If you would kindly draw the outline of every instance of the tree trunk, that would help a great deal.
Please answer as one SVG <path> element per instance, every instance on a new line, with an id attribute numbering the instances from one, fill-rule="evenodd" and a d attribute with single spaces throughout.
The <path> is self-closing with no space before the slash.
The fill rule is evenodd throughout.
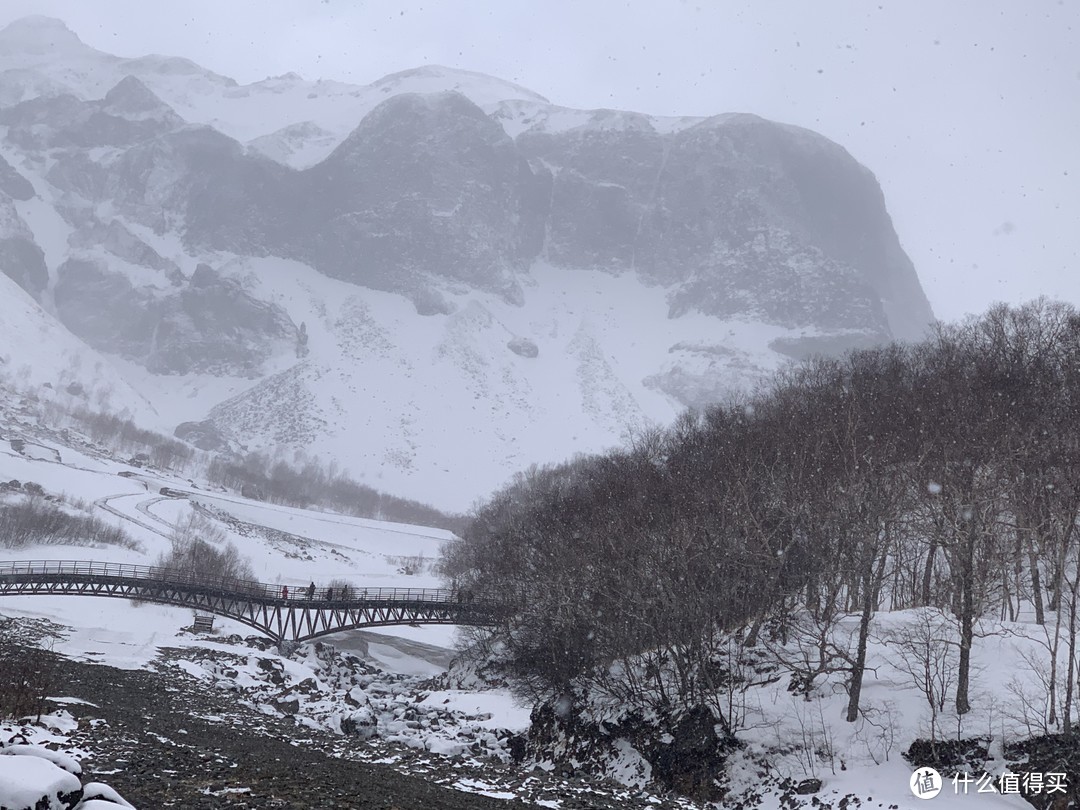
<path id="1" fill-rule="evenodd" d="M 746 638 L 743 643 L 743 646 L 747 648 L 752 648 L 756 646 L 761 628 L 764 620 L 764 616 L 759 616 L 754 621 Z"/>
<path id="2" fill-rule="evenodd" d="M 887 554 L 883 553 L 879 560 L 876 572 L 871 576 L 868 571 L 864 581 L 863 601 L 855 661 L 852 667 L 849 688 L 849 699 L 846 716 L 847 722 L 853 722 L 857 719 L 861 695 L 862 680 L 864 675 L 869 629 L 877 598 L 877 593 L 884 575 L 884 571 Z"/>
<path id="3" fill-rule="evenodd" d="M 933 573 L 934 559 L 936 555 L 938 545 L 936 536 L 932 535 L 929 549 L 923 574 L 921 600 L 919 607 L 925 607 L 931 605 L 931 593 Z"/>
<path id="4" fill-rule="evenodd" d="M 1072 735 L 1072 708 L 1074 693 L 1074 673 L 1076 662 L 1077 625 L 1077 586 L 1080 582 L 1080 572 L 1074 572 L 1074 577 L 1070 585 L 1068 633 L 1068 657 L 1065 669 L 1066 673 L 1065 696 L 1062 712 L 1063 716 L 1063 732 L 1067 737 Z"/>
<path id="5" fill-rule="evenodd" d="M 1028 541 L 1028 552 L 1032 591 L 1032 599 L 1035 611 L 1036 623 L 1042 627 L 1045 623 L 1045 616 L 1040 574 L 1038 563 L 1038 557 L 1035 549 L 1033 537 L 1029 534 Z"/>
<path id="6" fill-rule="evenodd" d="M 974 602 L 974 559 L 974 540 L 971 527 L 965 527 L 964 531 L 960 577 L 960 642 L 955 706 L 958 715 L 966 714 L 971 708 L 969 697 L 970 681 L 970 664 L 971 650 L 974 633 L 975 607 Z"/>
<path id="7" fill-rule="evenodd" d="M 808 576 L 806 587 L 806 606 L 808 611 L 814 616 L 815 620 L 820 618 L 821 605 L 818 578 L 816 574 L 812 573 Z"/>

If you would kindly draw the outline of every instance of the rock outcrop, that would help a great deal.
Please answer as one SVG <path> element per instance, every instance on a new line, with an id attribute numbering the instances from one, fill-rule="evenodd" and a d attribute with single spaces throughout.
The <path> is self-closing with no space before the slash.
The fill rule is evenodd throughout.
<path id="1" fill-rule="evenodd" d="M 71 258 L 60 267 L 54 294 L 57 312 L 62 322 L 91 347 L 137 361 L 156 374 L 212 373 L 221 375 L 258 377 L 276 342 L 285 344 L 295 340 L 296 328 L 280 308 L 254 299 L 234 280 L 223 278 L 207 265 L 200 265 L 183 288 L 165 291 L 149 286 L 135 287 L 127 276 L 93 261 Z"/>

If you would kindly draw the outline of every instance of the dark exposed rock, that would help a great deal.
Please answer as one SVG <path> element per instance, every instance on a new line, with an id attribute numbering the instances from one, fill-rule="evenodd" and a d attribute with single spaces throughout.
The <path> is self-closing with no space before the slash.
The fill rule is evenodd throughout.
<path id="1" fill-rule="evenodd" d="M 975 774 L 982 772 L 989 757 L 989 741 L 981 738 L 937 740 L 917 739 L 902 754 L 903 758 L 914 767 L 928 766 L 937 769 L 944 777 L 951 777 L 961 772 Z"/>
<path id="2" fill-rule="evenodd" d="M 34 186 L 0 155 L 0 192 L 1 192 L 16 200 L 24 201 L 32 199 L 35 195 Z"/>
<path id="3" fill-rule="evenodd" d="M 190 284 L 193 289 L 204 289 L 212 286 L 218 281 L 219 277 L 212 267 L 205 263 L 199 263 L 197 266 L 190 279 Z"/>
<path id="4" fill-rule="evenodd" d="M 128 357 L 158 374 L 179 374 L 199 372 L 257 375 L 264 360 L 277 348 L 295 337 L 296 329 L 285 313 L 275 305 L 260 302 L 245 292 L 239 282 L 221 277 L 208 267 L 184 289 L 163 291 L 147 287 L 135 288 L 124 274 L 113 272 L 92 261 L 71 258 L 60 267 L 54 296 L 60 321 L 94 348 Z"/>
<path id="5" fill-rule="evenodd" d="M 271 682 L 277 685 L 284 684 L 285 680 L 283 675 L 284 667 L 280 660 L 261 658 L 257 662 L 257 667 L 267 673 Z"/>
<path id="6" fill-rule="evenodd" d="M 33 297 L 38 299 L 48 283 L 48 274 L 43 251 L 33 240 L 24 236 L 14 236 L 7 238 L 0 238 L 0 270 Z"/>
<path id="7" fill-rule="evenodd" d="M 514 734 L 507 741 L 507 746 L 513 761 L 519 763 L 525 760 L 527 753 L 527 740 L 525 736 L 518 734 Z"/>
<path id="8" fill-rule="evenodd" d="M 525 132 L 512 142 L 494 120 L 458 93 L 394 96 L 375 109 L 321 165 L 296 173 L 244 153 L 239 145 L 218 134 L 200 134 L 202 164 L 192 158 L 194 132 L 175 133 L 141 149 L 172 162 L 185 191 L 168 205 L 186 213 L 191 244 L 230 250 L 266 251 L 306 261 L 327 274 L 367 286 L 405 292 L 431 288 L 431 279 L 449 279 L 516 298 L 513 274 L 541 255 L 555 264 L 620 272 L 634 270 L 670 288 L 672 318 L 693 309 L 719 317 L 750 316 L 782 325 L 854 330 L 876 339 L 919 336 L 933 318 L 912 266 L 899 246 L 875 178 L 841 147 L 811 132 L 746 115 L 717 116 L 674 134 L 658 134 L 644 116 L 622 113 L 621 125 L 585 127 L 561 133 Z M 125 173 L 141 178 L 147 170 L 134 171 L 141 158 L 129 153 Z M 443 311 L 415 298 L 420 312 Z M 144 202 L 145 188 L 130 200 Z"/>
<path id="9" fill-rule="evenodd" d="M 580 767 L 603 772 L 606 763 L 616 758 L 617 746 L 628 743 L 651 765 L 653 782 L 667 790 L 704 800 L 716 800 L 723 796 L 724 762 L 738 743 L 706 706 L 688 710 L 677 717 L 663 716 L 647 720 L 634 710 L 616 720 L 608 719 L 600 722 L 579 711 L 563 711 L 548 703 L 533 710 L 526 748 L 527 754 L 540 761 L 553 761 L 557 767 Z"/>
<path id="10" fill-rule="evenodd" d="M 1044 735 L 1006 744 L 1003 755 L 1012 773 L 1038 773 L 1043 775 L 1043 786 L 1041 792 L 1036 792 L 1021 781 L 1021 792 L 1029 803 L 1041 810 L 1062 807 L 1080 807 L 1080 780 L 1076 777 L 1080 772 L 1080 738 L 1074 735 Z M 1062 791 L 1055 788 L 1052 792 L 1047 789 L 1051 779 L 1057 784 L 1064 783 Z"/>
<path id="11" fill-rule="evenodd" d="M 184 282 L 183 276 L 175 262 L 163 257 L 149 245 L 133 233 L 118 220 L 114 219 L 105 224 L 97 222 L 73 234 L 69 239 L 69 244 L 73 247 L 84 248 L 101 247 L 111 254 L 129 263 L 163 272 L 174 286 L 179 286 Z"/>
<path id="12" fill-rule="evenodd" d="M 377 733 L 378 721 L 374 713 L 369 709 L 362 707 L 355 712 L 341 719 L 341 729 L 344 734 L 364 740 L 371 739 Z"/>
<path id="13" fill-rule="evenodd" d="M 513 352 L 521 357 L 530 358 L 534 358 L 538 356 L 539 350 L 535 342 L 526 338 L 516 337 L 507 342 L 507 347 Z"/>
<path id="14" fill-rule="evenodd" d="M 85 149 L 104 146 L 119 147 L 131 146 L 181 126 L 183 120 L 165 106 L 161 115 L 129 114 L 120 112 L 119 97 L 109 101 L 83 101 L 69 94 L 34 98 L 6 108 L 0 108 L 0 123 L 8 126 L 7 139 L 16 146 L 31 152 L 52 148 L 72 148 Z"/>
<path id="15" fill-rule="evenodd" d="M 654 778 L 685 795 L 706 799 L 720 798 L 715 781 L 722 768 L 726 755 L 734 745 L 734 739 L 728 734 L 721 737 L 717 732 L 718 723 L 711 710 L 705 707 L 697 707 L 685 713 L 674 725 L 671 731 L 671 742 L 656 741 L 647 755 L 654 766 Z"/>
<path id="16" fill-rule="evenodd" d="M 555 134 L 526 132 L 516 139 L 520 150 L 537 165 L 542 161 L 542 173 L 550 187 L 545 214 L 548 220 L 547 256 L 554 263 L 578 267 L 622 268 L 636 267 L 637 236 L 644 209 L 654 191 L 665 157 L 665 138 L 654 131 L 645 118 L 631 113 L 626 127 L 605 129 L 606 111 L 597 111 L 593 120 L 598 126 Z"/>
<path id="17" fill-rule="evenodd" d="M 557 167 L 551 199 L 548 258 L 567 266 L 632 267 L 665 284 L 679 284 L 671 304 L 675 316 L 691 307 L 716 315 L 748 314 L 788 326 L 809 323 L 911 337 L 922 333 L 932 316 L 912 267 L 896 240 L 876 179 L 841 147 L 811 132 L 746 115 L 720 115 L 670 135 L 660 135 L 641 117 L 624 113 L 620 127 L 593 126 L 560 133 L 523 133 L 516 141 L 524 153 Z"/>
<path id="18" fill-rule="evenodd" d="M 426 287 L 420 287 L 410 290 L 409 295 L 419 315 L 426 316 L 441 314 L 451 314 L 455 308 L 437 289 Z"/>
<path id="19" fill-rule="evenodd" d="M 274 706 L 286 716 L 294 716 L 298 713 L 300 706 L 300 702 L 298 698 L 283 698 L 275 701 Z"/>
<path id="20" fill-rule="evenodd" d="M 110 168 L 93 160 L 84 151 L 62 151 L 58 150 L 53 153 L 54 163 L 46 174 L 46 179 L 53 185 L 62 190 L 74 192 L 88 200 L 101 199 L 105 192 L 106 181 L 110 173 Z"/>
<path id="21" fill-rule="evenodd" d="M 130 117 L 145 117 L 170 118 L 177 124 L 179 119 L 170 107 L 151 91 L 144 83 L 134 76 L 128 75 L 106 93 L 100 108 L 111 114 Z"/>
<path id="22" fill-rule="evenodd" d="M 4 273 L 33 297 L 38 299 L 48 283 L 48 273 L 42 249 L 35 243 L 32 232 L 20 216 L 16 207 L 9 197 L 0 191 L 0 272 Z"/>
<path id="23" fill-rule="evenodd" d="M 187 127 L 167 133 L 126 150 L 111 166 L 102 195 L 116 202 L 128 217 L 158 231 L 177 225 L 188 243 L 198 247 L 217 247 L 251 255 L 266 255 L 277 241 L 276 233 L 289 233 L 297 227 L 292 217 L 304 215 L 304 203 L 283 178 L 294 173 L 263 157 L 246 154 L 238 142 L 208 127 Z"/>
<path id="24" fill-rule="evenodd" d="M 408 290 L 428 276 L 450 278 L 497 291 L 511 286 L 510 271 L 523 268 L 528 221 L 523 194 L 532 183 L 532 172 L 502 128 L 465 97 L 453 92 L 424 96 L 409 94 L 394 97 L 375 108 L 323 163 L 290 180 L 300 192 L 286 196 L 307 200 L 305 216 L 291 218 L 299 227 L 295 233 L 279 233 L 279 251 L 308 261 L 331 276 L 382 289 Z"/>

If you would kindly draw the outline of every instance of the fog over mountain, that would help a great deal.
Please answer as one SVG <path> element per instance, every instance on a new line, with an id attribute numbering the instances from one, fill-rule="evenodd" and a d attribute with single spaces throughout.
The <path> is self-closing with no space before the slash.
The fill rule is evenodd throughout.
<path id="1" fill-rule="evenodd" d="M 875 176 L 838 145 L 810 131 L 735 112 L 700 118 L 659 118 L 635 112 L 567 109 L 517 84 L 474 73 L 431 66 L 398 73 L 366 86 L 306 80 L 292 73 L 245 86 L 179 57 L 119 58 L 88 47 L 60 21 L 34 16 L 0 30 L 0 370 L 34 385 L 77 378 L 93 398 L 171 432 L 182 423 L 210 423 L 200 434 L 289 455 L 297 450 L 335 459 L 371 485 L 459 509 L 528 465 L 607 447 L 626 435 L 747 386 L 786 358 L 920 336 L 934 318 L 914 268 L 902 249 Z"/>

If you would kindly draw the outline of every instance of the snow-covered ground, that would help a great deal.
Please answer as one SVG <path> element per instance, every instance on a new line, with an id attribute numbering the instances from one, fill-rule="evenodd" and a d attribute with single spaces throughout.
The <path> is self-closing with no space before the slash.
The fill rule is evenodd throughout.
<path id="1" fill-rule="evenodd" d="M 59 810 L 62 806 L 77 810 L 114 810 L 118 807 L 130 808 L 134 807 L 108 785 L 97 782 L 81 783 L 80 752 L 69 749 L 68 737 L 77 725 L 71 715 L 61 707 L 39 717 L 32 722 L 0 722 L 0 807 L 15 810 Z M 69 698 L 55 697 L 48 701 L 55 707 L 79 701 Z M 61 802 L 61 798 L 77 797 L 77 803 Z M 59 748 L 68 749 L 68 753 L 61 752 Z"/>

